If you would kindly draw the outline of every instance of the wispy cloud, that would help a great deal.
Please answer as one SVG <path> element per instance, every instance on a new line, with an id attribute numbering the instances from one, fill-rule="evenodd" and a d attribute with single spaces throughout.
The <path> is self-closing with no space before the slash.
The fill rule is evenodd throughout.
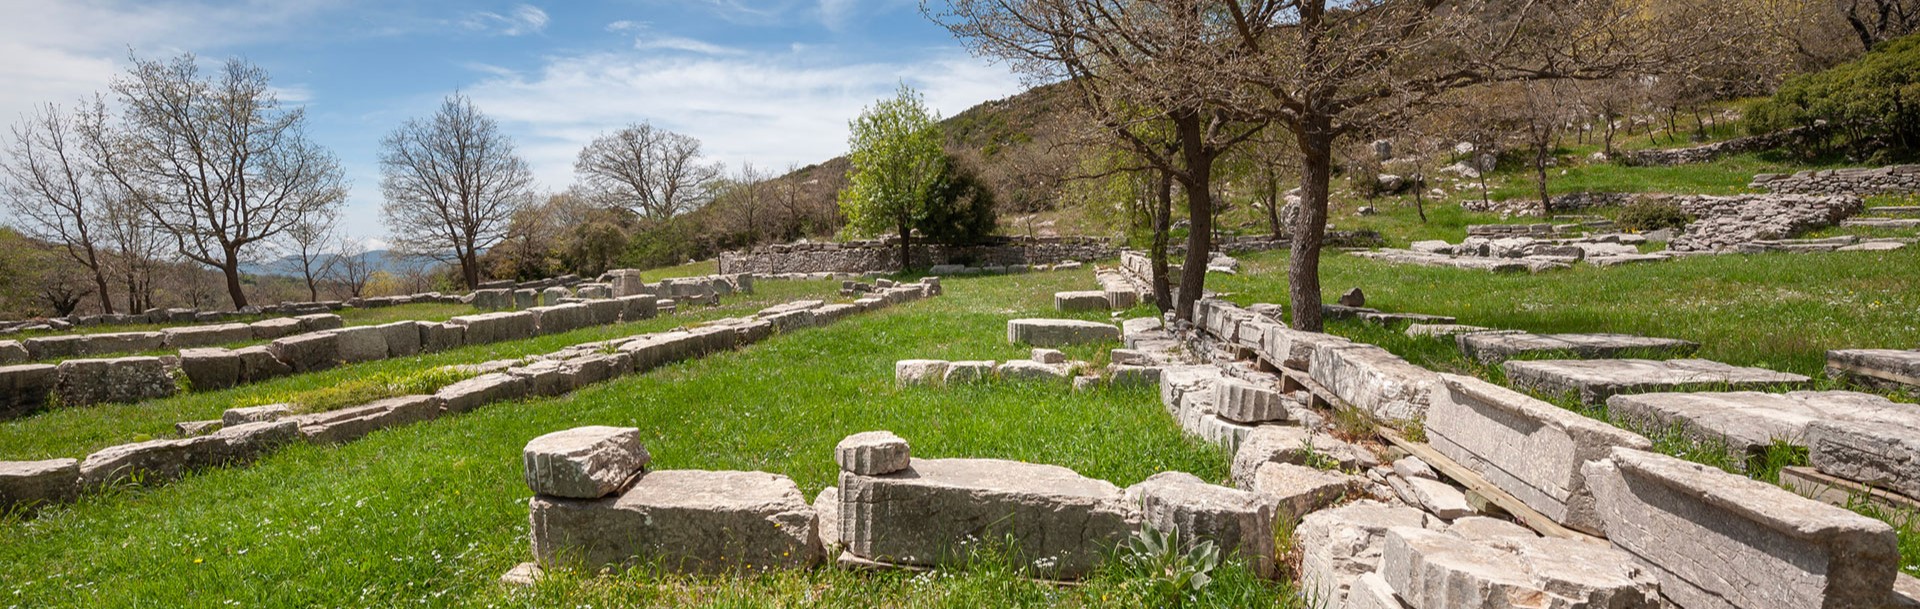
<path id="1" fill-rule="evenodd" d="M 461 25 L 467 29 L 507 36 L 518 36 L 543 32 L 550 20 L 548 14 L 540 8 L 526 4 L 520 4 L 504 14 L 490 11 L 469 12 L 461 21 Z"/>
<path id="2" fill-rule="evenodd" d="M 711 55 L 746 55 L 746 50 L 722 46 L 690 38 L 680 37 L 659 37 L 655 38 L 637 38 L 634 44 L 635 50 L 657 50 L 680 51 Z"/>

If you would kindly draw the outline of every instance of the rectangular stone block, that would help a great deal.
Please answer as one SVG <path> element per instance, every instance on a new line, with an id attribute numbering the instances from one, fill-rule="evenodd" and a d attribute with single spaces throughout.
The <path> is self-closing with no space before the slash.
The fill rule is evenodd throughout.
<path id="1" fill-rule="evenodd" d="M 240 356 L 229 350 L 221 348 L 191 348 L 180 351 L 180 366 L 194 391 L 207 391 L 233 387 L 242 381 L 245 370 L 245 363 Z"/>
<path id="2" fill-rule="evenodd" d="M 640 440 L 638 428 L 585 426 L 542 435 L 530 441 L 523 451 L 525 481 L 536 495 L 582 499 L 595 499 L 616 493 L 644 469 L 650 460 L 650 455 Z"/>
<path id="3" fill-rule="evenodd" d="M 1886 523 L 1809 499 L 1763 482 L 1664 455 L 1616 448 L 1610 460 L 1588 463 L 1585 473 L 1610 542 L 1637 557 L 1659 577 L 1661 592 L 1685 609 L 1709 608 L 1762 609 L 1796 607 L 1829 609 L 1875 607 L 1889 601 L 1899 560 L 1895 533 Z"/>
<path id="4" fill-rule="evenodd" d="M 117 333 L 84 335 L 74 355 L 83 356 L 151 351 L 163 348 L 165 336 L 162 332 L 127 332 Z"/>
<path id="5" fill-rule="evenodd" d="M 137 482 L 144 485 L 154 485 L 177 479 L 189 471 L 214 464 L 214 456 L 224 441 L 211 435 L 190 438 L 154 440 L 114 446 L 102 449 L 86 457 L 79 466 L 80 486 L 84 489 L 96 489 L 128 482 Z"/>
<path id="6" fill-rule="evenodd" d="M 74 359 L 61 362 L 57 368 L 57 381 L 54 394 L 61 404 L 70 406 L 103 403 L 129 403 L 170 396 L 179 390 L 168 366 L 160 358 L 141 356 L 109 359 Z"/>
<path id="7" fill-rule="evenodd" d="M 62 503 L 72 500 L 78 494 L 79 470 L 79 460 L 64 458 L 38 461 L 0 461 L 0 512 L 19 509 L 31 511 L 43 506 Z"/>
<path id="8" fill-rule="evenodd" d="M 254 340 L 254 332 L 252 327 L 245 324 L 231 323 L 205 326 L 194 326 L 162 329 L 163 343 L 166 348 L 180 349 L 207 346 L 214 346 Z"/>
<path id="9" fill-rule="evenodd" d="M 1829 377 L 1847 379 L 1874 386 L 1892 389 L 1920 387 L 1920 350 L 1866 349 L 1831 350 L 1827 354 L 1827 373 Z"/>
<path id="10" fill-rule="evenodd" d="M 1687 356 L 1698 349 L 1699 344 L 1684 340 L 1617 334 L 1550 334 L 1542 335 L 1520 332 L 1470 333 L 1457 335 L 1456 341 L 1463 354 L 1487 364 L 1494 364 L 1517 356 L 1562 353 L 1574 358 L 1595 359 L 1630 357 L 1665 358 Z"/>
<path id="11" fill-rule="evenodd" d="M 582 303 L 587 309 L 587 326 L 594 326 L 610 325 L 619 322 L 625 306 L 618 301 L 610 299 L 601 299 Z"/>
<path id="12" fill-rule="evenodd" d="M 1476 378 L 1446 374 L 1440 375 L 1448 389 L 1446 398 L 1433 402 L 1424 424 L 1430 445 L 1441 453 L 1474 471 L 1557 523 L 1593 534 L 1604 534 L 1585 480 L 1584 465 L 1608 458 L 1615 446 L 1649 451 L 1651 443 L 1643 437 Z"/>
<path id="13" fill-rule="evenodd" d="M 525 311 L 514 311 L 455 317 L 447 322 L 465 327 L 465 340 L 467 345 L 475 345 L 530 338 L 536 334 L 536 318 L 533 312 Z"/>
<path id="14" fill-rule="evenodd" d="M 577 303 L 571 303 L 531 308 L 527 311 L 533 314 L 535 326 L 539 334 L 546 335 L 566 332 L 589 326 L 590 319 L 589 312 L 585 305 Z"/>
<path id="15" fill-rule="evenodd" d="M 1109 310 L 1111 306 L 1105 291 L 1065 291 L 1054 293 L 1053 297 L 1055 309 L 1062 312 L 1099 311 Z"/>
<path id="16" fill-rule="evenodd" d="M 491 403 L 524 397 L 528 389 L 525 381 L 510 374 L 498 373 L 490 373 L 461 381 L 441 388 L 435 394 L 443 403 L 446 410 L 451 413 L 460 413 L 467 412 Z"/>
<path id="17" fill-rule="evenodd" d="M 301 315 L 294 318 L 300 323 L 300 333 L 306 333 L 338 329 L 345 327 L 344 319 L 333 313 L 317 313 L 315 314 Z"/>
<path id="18" fill-rule="evenodd" d="M 1009 342 L 1042 347 L 1055 347 L 1069 345 L 1090 344 L 1108 341 L 1118 341 L 1121 337 L 1119 328 L 1110 323 L 1065 319 L 1028 318 L 1008 320 L 1007 325 Z"/>
<path id="19" fill-rule="evenodd" d="M 1342 348 L 1315 348 L 1309 368 L 1311 377 L 1345 402 L 1368 413 L 1380 421 L 1391 423 L 1405 423 L 1425 417 L 1431 402 L 1446 390 L 1435 373 L 1406 361 L 1384 349 L 1368 345 L 1355 345 Z"/>
<path id="20" fill-rule="evenodd" d="M 1441 523 L 1418 509 L 1404 506 L 1392 506 L 1365 499 L 1351 504 L 1307 514 L 1295 529 L 1295 547 L 1300 555 L 1301 592 L 1311 606 L 1333 608 L 1345 607 L 1351 586 L 1363 575 L 1379 571 L 1389 529 L 1397 527 L 1440 527 Z"/>
<path id="21" fill-rule="evenodd" d="M 1414 527 L 1394 527 L 1387 532 L 1379 573 L 1410 606 L 1426 608 L 1471 609 L 1508 609 L 1522 606 L 1601 609 L 1662 609 L 1663 605 L 1655 578 L 1637 565 L 1629 554 L 1601 545 L 1560 538 L 1524 538 L 1480 539 Z"/>
<path id="22" fill-rule="evenodd" d="M 361 406 L 299 416 L 290 419 L 299 425 L 299 434 L 314 443 L 345 443 L 359 439 L 377 430 L 405 425 L 435 418 L 441 409 L 441 403 L 436 397 L 415 395 L 384 399 Z"/>
<path id="23" fill-rule="evenodd" d="M 802 568 L 821 559 L 821 547 L 816 531 L 814 511 L 789 477 L 761 472 L 664 470 L 643 473 L 620 495 L 598 499 L 570 499 L 537 495 L 529 501 L 533 553 L 542 566 L 577 565 L 588 569 L 648 565 L 679 572 L 704 574 Z"/>
<path id="24" fill-rule="evenodd" d="M 658 299 L 651 295 L 637 294 L 619 297 L 615 300 L 621 304 L 622 310 L 620 319 L 624 322 L 631 322 L 654 318 L 658 313 Z"/>
<path id="25" fill-rule="evenodd" d="M 417 326 L 422 353 L 435 353 L 458 348 L 465 345 L 465 326 L 447 323 L 420 322 Z"/>
<path id="26" fill-rule="evenodd" d="M 241 359 L 243 366 L 241 383 L 257 382 L 291 373 L 292 368 L 273 354 L 269 345 L 260 345 L 234 350 L 233 353 Z"/>
<path id="27" fill-rule="evenodd" d="M 371 326 L 358 326 L 338 329 L 331 331 L 335 337 L 336 353 L 341 361 L 349 364 L 386 359 L 390 350 L 386 342 L 386 332 L 379 327 Z"/>
<path id="28" fill-rule="evenodd" d="M 1783 394 L 1752 392 L 1662 393 L 1616 395 L 1607 400 L 1608 414 L 1613 420 L 1645 430 L 1651 434 L 1676 430 L 1704 444 L 1724 446 L 1738 461 L 1759 457 L 1777 443 L 1807 447 L 1808 425 L 1820 420 L 1853 421 L 1894 428 L 1920 428 L 1920 408 L 1894 402 L 1878 395 L 1843 391 L 1796 391 Z"/>
<path id="29" fill-rule="evenodd" d="M 19 341 L 7 340 L 0 340 L 0 365 L 11 365 L 25 362 L 30 358 L 30 354 L 24 346 Z"/>
<path id="30" fill-rule="evenodd" d="M 1704 390 L 1791 389 L 1803 387 L 1810 379 L 1805 376 L 1757 368 L 1739 367 L 1707 360 L 1689 359 L 1667 360 L 1607 359 L 1603 360 L 1511 360 L 1502 364 L 1510 384 L 1548 394 L 1574 394 L 1585 404 L 1598 405 L 1617 394 Z"/>
<path id="31" fill-rule="evenodd" d="M 21 364 L 0 367 L 0 418 L 13 418 L 41 409 L 48 404 L 57 383 L 57 367 L 49 364 Z"/>
<path id="32" fill-rule="evenodd" d="M 317 332 L 300 334 L 274 340 L 268 346 L 268 350 L 276 360 L 286 365 L 292 373 L 302 373 L 330 368 L 339 364 L 341 360 L 336 336 L 330 333 Z"/>
<path id="33" fill-rule="evenodd" d="M 428 322 L 408 321 L 402 321 L 376 326 L 381 331 L 387 350 L 385 357 L 410 357 L 419 354 L 422 350 L 421 334 L 422 335 L 421 325 Z"/>
<path id="34" fill-rule="evenodd" d="M 1897 492 L 1912 498 L 1920 498 L 1920 426 L 1856 420 L 1817 420 L 1807 425 L 1805 438 L 1811 465 L 1822 473 Z"/>
<path id="35" fill-rule="evenodd" d="M 300 333 L 302 324 L 300 320 L 293 318 L 275 318 L 254 322 L 248 325 L 255 340 L 272 340 Z"/>
<path id="36" fill-rule="evenodd" d="M 1344 338 L 1327 334 L 1298 331 L 1287 328 L 1269 328 L 1264 333 L 1264 346 L 1257 350 L 1263 358 L 1275 366 L 1297 370 L 1309 370 L 1315 353 L 1322 350 L 1344 348 L 1355 344 Z"/>

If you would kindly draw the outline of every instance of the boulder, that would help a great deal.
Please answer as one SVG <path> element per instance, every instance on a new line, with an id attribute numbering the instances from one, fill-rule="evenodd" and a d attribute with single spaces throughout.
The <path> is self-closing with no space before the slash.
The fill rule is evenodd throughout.
<path id="1" fill-rule="evenodd" d="M 1738 367 L 1707 360 L 1689 359 L 1667 360 L 1607 359 L 1603 360 L 1509 360 L 1502 365 L 1511 384 L 1547 394 L 1576 394 L 1584 404 L 1595 405 L 1604 403 L 1611 395 L 1697 389 L 1740 390 L 1744 389 L 1799 388 L 1811 380 L 1805 376 L 1756 368 Z"/>
<path id="2" fill-rule="evenodd" d="M 1362 575 L 1380 570 L 1388 530 L 1397 527 L 1438 527 L 1438 522 L 1416 508 L 1392 506 L 1369 500 L 1362 500 L 1341 507 L 1314 512 L 1305 516 L 1295 530 L 1294 546 L 1300 557 L 1301 590 L 1304 596 L 1323 607 L 1343 607 L 1351 585 Z M 1452 609 L 1440 604 L 1433 609 Z"/>
<path id="3" fill-rule="evenodd" d="M 241 357 L 232 351 L 221 348 L 191 348 L 181 350 L 179 355 L 181 371 L 186 375 L 193 390 L 198 391 L 206 391 L 228 388 L 239 384 L 244 377 L 245 364 Z"/>
<path id="4" fill-rule="evenodd" d="M 168 366 L 158 357 L 126 357 L 111 359 L 77 359 L 61 362 L 57 368 L 58 381 L 54 393 L 62 405 L 84 405 L 100 403 L 129 403 L 174 395 L 178 387 Z"/>
<path id="5" fill-rule="evenodd" d="M 298 424 L 300 435 L 315 443 L 344 443 L 353 441 L 377 430 L 428 420 L 438 416 L 441 407 L 439 400 L 433 396 L 412 395 L 379 400 L 365 405 L 318 413 L 297 416 L 288 419 Z"/>
<path id="6" fill-rule="evenodd" d="M 842 471 L 867 476 L 890 474 L 907 468 L 910 464 L 910 447 L 906 441 L 889 431 L 873 431 L 853 434 L 840 441 L 835 447 L 835 460 Z"/>
<path id="7" fill-rule="evenodd" d="M 273 358 L 286 365 L 291 373 L 303 373 L 330 368 L 341 362 L 336 335 L 329 333 L 305 333 L 273 340 L 267 347 Z"/>
<path id="8" fill-rule="evenodd" d="M 1033 561 L 1041 575 L 1069 580 L 1089 573 L 1132 533 L 1137 515 L 1120 488 L 1058 466 L 985 459 L 914 459 L 908 469 L 878 477 L 843 473 L 840 485 L 842 534 L 852 555 L 870 560 L 907 565 L 950 566 L 967 563 L 966 545 L 984 540 L 1008 540 L 1023 561 Z"/>
<path id="9" fill-rule="evenodd" d="M 79 460 L 64 458 L 38 461 L 0 461 L 0 513 L 20 509 L 32 511 L 39 506 L 63 503 L 71 500 L 78 494 Z"/>
<path id="10" fill-rule="evenodd" d="M 718 573 L 806 567 L 822 558 L 814 511 L 788 477 L 761 472 L 662 470 L 643 473 L 620 495 L 598 499 L 571 499 L 536 495 L 530 502 L 533 552 L 541 565 L 577 564 L 591 570 L 644 564 L 677 572 Z"/>
<path id="11" fill-rule="evenodd" d="M 582 499 L 596 499 L 617 493 L 636 476 L 643 472 L 650 461 L 650 455 L 640 440 L 638 428 L 584 426 L 543 435 L 530 440 L 523 452 L 525 479 L 530 489 L 537 495 Z"/>
<path id="12" fill-rule="evenodd" d="M 1650 566 L 1659 579 L 1661 592 L 1683 607 L 1730 607 L 1738 609 L 1876 607 L 1890 598 L 1899 559 L 1895 531 L 1886 523 L 1807 498 L 1764 482 L 1658 454 L 1616 447 L 1609 460 L 1590 463 L 1584 469 L 1609 540 Z"/>
<path id="13" fill-rule="evenodd" d="M 1229 487 L 1211 485 L 1194 475 L 1182 472 L 1160 472 L 1125 490 L 1127 503 L 1140 506 L 1142 523 L 1162 531 L 1175 530 L 1186 540 L 1206 539 L 1215 541 L 1224 555 L 1240 554 L 1258 576 L 1271 577 L 1276 575 L 1273 532 L 1275 524 L 1275 498 Z"/>
<path id="14" fill-rule="evenodd" d="M 1079 320 L 1030 318 L 1009 320 L 1007 324 L 1009 342 L 1044 347 L 1055 347 L 1067 345 L 1089 344 L 1120 340 L 1120 329 L 1112 324 Z"/>

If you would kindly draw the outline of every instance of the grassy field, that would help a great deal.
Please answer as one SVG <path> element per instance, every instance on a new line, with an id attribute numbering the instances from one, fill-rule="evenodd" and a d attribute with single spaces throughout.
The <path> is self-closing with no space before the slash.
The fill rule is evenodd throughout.
<path id="1" fill-rule="evenodd" d="M 466 415 L 381 432 L 342 447 L 295 446 L 247 468 L 208 471 L 163 487 L 91 497 L 31 520 L 0 525 L 0 605 L 41 606 L 155 605 L 160 606 L 611 606 L 1151 606 L 1143 579 L 1115 569 L 1072 588 L 1028 581 L 1004 559 L 934 576 L 821 569 L 738 578 L 686 579 L 637 573 L 609 579 L 560 574 L 530 592 L 504 587 L 495 578 L 528 557 L 526 489 L 521 479 L 519 450 L 533 436 L 584 424 L 639 426 L 658 468 L 755 469 L 790 475 L 809 496 L 836 480 L 831 447 L 848 433 L 887 428 L 907 438 L 921 457 L 993 457 L 1059 464 L 1124 486 L 1166 469 L 1189 471 L 1213 481 L 1225 480 L 1228 460 L 1222 450 L 1184 437 L 1148 389 L 1072 392 L 1062 384 L 895 389 L 891 364 L 903 358 L 1014 359 L 1027 352 L 1004 341 L 1007 317 L 1051 314 L 1051 292 L 1094 285 L 1090 272 L 1082 271 L 946 280 L 947 295 L 773 338 L 758 345 L 611 381 L 564 396 L 494 405 Z M 1189 606 L 1286 606 L 1287 586 L 1255 580 L 1231 566 Z M 99 438 L 41 441 L 9 428 L 9 459 L 49 446 L 77 447 Z M 793 296 L 825 285 L 767 281 L 756 286 L 760 293 Z M 174 407 L 197 416 L 216 412 L 215 404 Z M 514 351 L 549 351 L 565 338 L 556 339 Z M 1071 356 L 1088 360 L 1105 348 L 1070 349 Z M 422 358 L 381 364 L 427 366 L 443 362 Z M 106 417 L 47 430 L 112 424 Z M 254 401 L 281 389 L 260 387 Z"/>

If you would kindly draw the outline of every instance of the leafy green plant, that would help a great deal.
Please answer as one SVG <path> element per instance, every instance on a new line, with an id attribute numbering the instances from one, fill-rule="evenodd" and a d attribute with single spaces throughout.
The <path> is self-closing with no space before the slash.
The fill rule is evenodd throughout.
<path id="1" fill-rule="evenodd" d="M 1133 572 L 1152 606 L 1179 606 L 1211 583 L 1213 571 L 1221 564 L 1218 546 L 1208 539 L 1184 543 L 1176 529 L 1161 530 L 1150 524 L 1144 524 L 1127 542 L 1122 560 Z"/>
<path id="2" fill-rule="evenodd" d="M 1684 226 L 1692 219 L 1677 204 L 1666 201 L 1639 200 L 1628 204 L 1622 208 L 1616 221 L 1617 225 L 1624 229 L 1641 232 L 1672 228 L 1676 229 Z"/>

